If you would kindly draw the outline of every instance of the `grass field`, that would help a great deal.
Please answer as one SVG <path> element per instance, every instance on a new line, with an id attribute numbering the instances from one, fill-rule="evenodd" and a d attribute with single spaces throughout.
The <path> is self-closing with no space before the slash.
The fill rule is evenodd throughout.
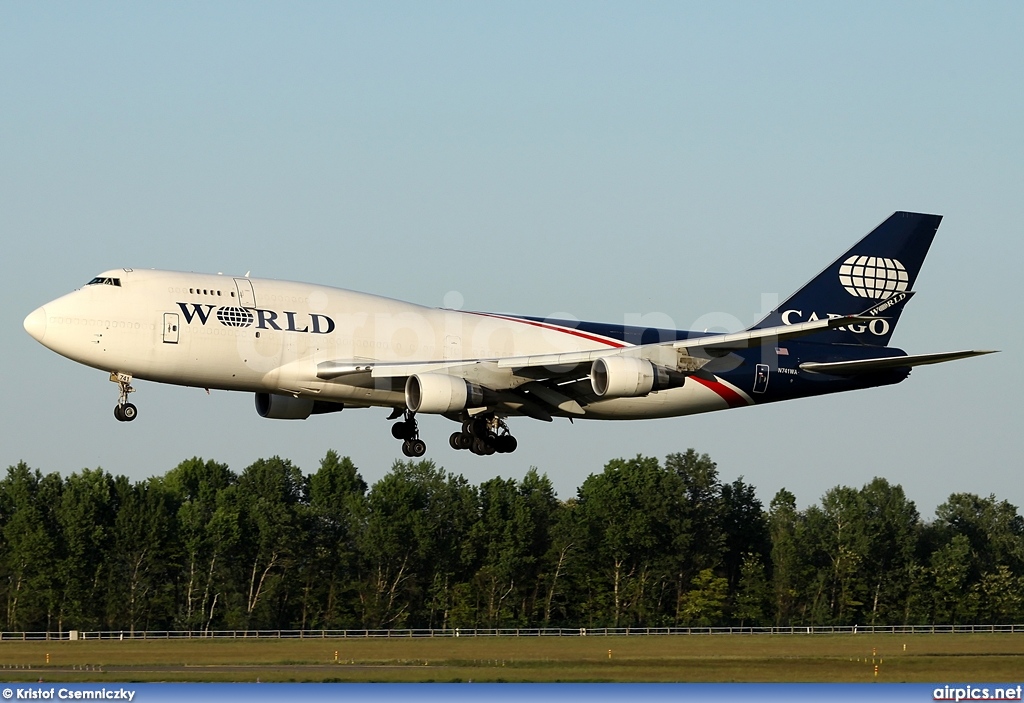
<path id="1" fill-rule="evenodd" d="M 1024 682 L 1024 634 L 952 635 L 856 635 L 695 635 L 691 636 L 439 638 L 433 639 L 179 640 L 52 642 L 0 641 L 0 680 L 15 681 L 76 682 L 232 681 L 237 682 L 345 681 L 358 682 L 498 681 L 543 682 L 561 681 L 672 682 L 989 682 L 1016 683 Z"/>

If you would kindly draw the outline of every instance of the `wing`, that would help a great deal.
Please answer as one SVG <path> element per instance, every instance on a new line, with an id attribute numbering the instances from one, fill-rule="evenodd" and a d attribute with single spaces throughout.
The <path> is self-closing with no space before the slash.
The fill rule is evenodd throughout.
<path id="1" fill-rule="evenodd" d="M 598 399 L 589 380 L 595 361 L 619 357 L 649 363 L 651 369 L 659 369 L 668 384 L 681 385 L 686 376 L 700 374 L 708 363 L 733 351 L 767 345 L 832 329 L 868 322 L 874 318 L 858 315 L 819 320 L 791 325 L 700 337 L 654 344 L 574 352 L 489 359 L 399 363 L 352 360 L 336 360 L 321 362 L 317 367 L 317 378 L 363 387 L 403 389 L 410 376 L 438 374 L 461 378 L 479 392 L 483 400 L 478 408 L 470 408 L 469 413 L 490 411 L 505 414 L 520 414 L 547 421 L 552 420 L 552 413 L 571 416 L 584 414 L 583 406 Z"/>

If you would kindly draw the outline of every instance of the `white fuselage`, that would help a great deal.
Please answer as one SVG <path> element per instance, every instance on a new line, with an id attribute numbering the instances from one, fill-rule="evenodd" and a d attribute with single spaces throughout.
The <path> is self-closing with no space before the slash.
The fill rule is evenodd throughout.
<path id="1" fill-rule="evenodd" d="M 363 406 L 405 407 L 404 391 L 389 384 L 352 385 L 343 378 L 321 379 L 316 370 L 323 362 L 422 363 L 465 360 L 491 360 L 628 346 L 625 342 L 556 325 L 494 315 L 429 308 L 392 299 L 325 286 L 273 280 L 153 270 L 116 269 L 95 278 L 118 283 L 93 283 L 42 306 L 25 320 L 26 329 L 45 346 L 73 360 L 109 372 L 162 383 L 229 390 L 276 393 Z M 696 382 L 642 397 L 599 401 L 587 405 L 584 417 L 618 419 L 671 416 L 722 409 L 731 405 L 719 391 Z M 505 385 L 515 387 L 511 369 L 499 372 L 491 368 L 485 381 L 494 379 L 494 373 L 506 374 Z"/>

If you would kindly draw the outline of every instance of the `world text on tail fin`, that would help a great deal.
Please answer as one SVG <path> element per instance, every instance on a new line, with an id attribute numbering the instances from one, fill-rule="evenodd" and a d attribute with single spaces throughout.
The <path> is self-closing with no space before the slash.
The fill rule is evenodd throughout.
<path id="1" fill-rule="evenodd" d="M 942 217 L 936 215 L 897 211 L 755 325 L 752 329 L 794 324 L 828 317 L 858 314 L 868 309 L 884 308 L 870 324 L 835 329 L 808 337 L 808 341 L 825 343 L 887 346 L 912 289 Z"/>

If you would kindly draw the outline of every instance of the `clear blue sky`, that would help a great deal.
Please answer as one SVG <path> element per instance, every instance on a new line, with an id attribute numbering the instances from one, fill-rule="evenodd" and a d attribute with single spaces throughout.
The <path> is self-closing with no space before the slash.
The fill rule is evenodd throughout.
<path id="1" fill-rule="evenodd" d="M 953 491 L 993 494 L 1024 506 L 1022 411 L 1021 263 L 1024 258 L 1024 3 L 595 3 L 302 3 L 6 3 L 0 4 L 0 236 L 6 294 L 0 298 L 3 350 L 0 467 L 23 460 L 45 472 L 100 467 L 138 479 L 163 473 L 193 454 L 226 462 L 237 472 L 257 458 L 280 454 L 310 473 L 330 447 L 352 457 L 370 483 L 381 477 L 400 454 L 381 409 L 351 411 L 294 422 L 260 420 L 250 396 L 138 383 L 139 420 L 123 425 L 111 416 L 117 389 L 103 373 L 76 365 L 38 345 L 21 328 L 26 313 L 112 267 L 171 268 L 314 281 L 436 305 L 457 290 L 469 309 L 618 321 L 637 315 L 664 315 L 683 328 L 750 324 L 760 316 L 762 294 L 785 296 L 896 209 L 946 215 L 893 343 L 915 354 L 975 347 L 1003 349 L 999 355 L 918 369 L 899 386 L 688 418 L 626 423 L 512 421 L 521 449 L 513 455 L 481 458 L 446 447 L 452 424 L 438 417 L 422 420 L 430 458 L 476 483 L 499 474 L 519 478 L 532 464 L 551 476 L 562 498 L 614 456 L 663 455 L 693 447 L 717 460 L 724 481 L 743 475 L 766 503 L 784 486 L 808 506 L 834 485 L 861 486 L 877 475 L 903 485 L 926 518 Z"/>

